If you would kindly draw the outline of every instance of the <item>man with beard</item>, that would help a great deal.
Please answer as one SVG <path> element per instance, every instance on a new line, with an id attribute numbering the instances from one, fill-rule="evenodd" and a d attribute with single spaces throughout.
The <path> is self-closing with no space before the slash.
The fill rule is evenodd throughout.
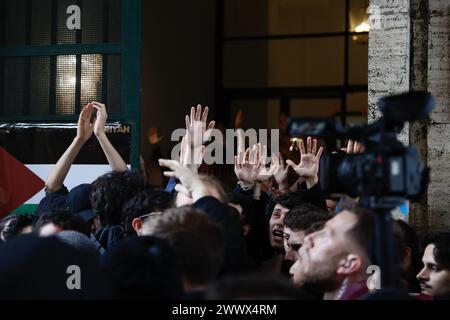
<path id="1" fill-rule="evenodd" d="M 369 291 L 366 284 L 367 277 L 366 268 L 371 265 L 370 254 L 367 248 L 371 248 L 374 237 L 373 224 L 373 214 L 368 210 L 351 203 L 346 203 L 342 212 L 326 222 L 324 228 L 305 237 L 303 246 L 299 250 L 299 258 L 290 270 L 295 284 L 309 290 L 324 292 L 324 299 L 331 300 L 353 300 L 361 297 Z"/>

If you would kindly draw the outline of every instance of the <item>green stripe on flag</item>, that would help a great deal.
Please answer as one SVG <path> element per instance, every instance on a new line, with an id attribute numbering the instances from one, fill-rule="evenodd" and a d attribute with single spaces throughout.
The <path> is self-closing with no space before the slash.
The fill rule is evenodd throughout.
<path id="1" fill-rule="evenodd" d="M 14 215 L 29 214 L 34 213 L 36 210 L 38 205 L 36 204 L 23 204 L 11 212 L 10 215 Z"/>

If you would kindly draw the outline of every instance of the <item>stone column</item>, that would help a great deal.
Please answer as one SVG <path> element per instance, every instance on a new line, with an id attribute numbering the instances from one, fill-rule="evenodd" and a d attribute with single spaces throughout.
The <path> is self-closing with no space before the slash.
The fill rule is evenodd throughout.
<path id="1" fill-rule="evenodd" d="M 429 20 L 428 7 L 428 0 L 411 0 L 411 27 L 412 32 L 411 45 L 411 66 L 410 81 L 411 89 L 415 90 L 428 91 L 428 24 Z M 428 192 L 424 192 L 422 196 L 419 200 L 410 202 L 409 222 L 413 225 L 418 233 L 422 235 L 426 234 L 428 229 Z M 424 164 L 428 165 L 428 153 L 427 138 L 429 119 L 418 122 L 412 123 L 410 127 L 410 144 L 416 147 Z"/>
<path id="2" fill-rule="evenodd" d="M 379 99 L 384 96 L 408 91 L 410 86 L 409 78 L 410 68 L 410 18 L 409 14 L 410 0 L 371 0 L 369 8 L 371 29 L 369 33 L 368 99 L 369 104 L 368 117 L 370 123 L 380 117 L 380 112 L 376 104 Z M 409 141 L 407 125 L 399 137 L 406 145 Z"/>
<path id="3" fill-rule="evenodd" d="M 379 28 L 371 28 L 369 35 L 369 121 L 373 121 L 379 117 L 379 112 L 375 102 L 382 96 L 411 90 L 427 90 L 432 93 L 436 100 L 436 108 L 427 120 L 413 124 L 402 132 L 400 139 L 405 143 L 410 143 L 416 146 L 423 160 L 431 169 L 431 179 L 427 191 L 419 201 L 412 202 L 409 219 L 419 233 L 424 234 L 428 232 L 450 229 L 450 42 L 450 3 L 446 0 L 370 0 L 370 6 L 379 10 Z M 377 10 L 371 10 L 372 14 Z"/>
<path id="4" fill-rule="evenodd" d="M 371 0 L 368 11 L 370 28 L 369 37 L 368 91 L 368 121 L 372 122 L 378 119 L 381 115 L 376 103 L 379 99 L 385 96 L 409 91 L 410 85 L 410 9 L 410 0 Z M 399 135 L 399 139 L 405 144 L 409 144 L 409 125 L 405 123 L 405 127 Z M 398 218 L 400 213 L 394 210 L 393 215 Z"/>
<path id="5" fill-rule="evenodd" d="M 450 34 L 450 4 L 448 0 L 429 0 L 429 19 L 428 42 L 428 89 L 436 100 L 436 106 L 434 111 L 430 116 L 430 121 L 427 138 L 428 146 L 428 164 L 431 168 L 431 182 L 428 188 L 428 231 L 450 230 L 450 44 L 449 40 Z"/>

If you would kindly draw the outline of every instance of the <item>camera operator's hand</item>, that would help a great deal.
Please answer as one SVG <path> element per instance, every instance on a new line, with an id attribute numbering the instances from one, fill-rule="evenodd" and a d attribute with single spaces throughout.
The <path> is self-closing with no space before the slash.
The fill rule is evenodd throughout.
<path id="1" fill-rule="evenodd" d="M 298 143 L 298 145 L 300 152 L 300 162 L 297 166 L 292 160 L 287 160 L 286 162 L 300 177 L 305 179 L 308 189 L 314 186 L 318 181 L 318 175 L 320 159 L 323 151 L 323 147 L 320 147 L 317 152 L 317 140 L 307 136 L 306 151 L 304 143 L 302 138 Z"/>
<path id="2" fill-rule="evenodd" d="M 364 146 L 360 143 L 356 141 L 350 139 L 349 141 L 348 139 L 347 147 L 345 148 L 341 148 L 340 150 L 347 153 L 348 154 L 353 154 L 362 153 L 365 151 Z"/>

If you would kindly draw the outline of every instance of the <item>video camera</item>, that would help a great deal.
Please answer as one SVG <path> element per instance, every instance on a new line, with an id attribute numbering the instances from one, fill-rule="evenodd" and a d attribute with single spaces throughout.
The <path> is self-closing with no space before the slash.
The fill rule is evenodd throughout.
<path id="1" fill-rule="evenodd" d="M 345 128 L 339 123 L 328 119 L 289 119 L 287 126 L 287 132 L 294 136 L 309 136 L 324 138 L 327 152 L 322 156 L 320 164 L 319 181 L 323 192 L 330 195 L 346 194 L 355 197 L 395 197 L 413 199 L 420 196 L 428 182 L 429 169 L 424 167 L 418 153 L 413 146 L 405 146 L 397 139 L 397 135 L 403 129 L 405 122 L 411 122 L 423 119 L 431 112 L 435 104 L 433 97 L 427 92 L 409 92 L 403 94 L 385 97 L 379 100 L 378 104 L 383 116 L 376 122 L 366 125 L 356 125 Z M 335 148 L 337 139 L 351 139 L 364 144 L 365 152 L 360 154 L 348 154 Z"/>

